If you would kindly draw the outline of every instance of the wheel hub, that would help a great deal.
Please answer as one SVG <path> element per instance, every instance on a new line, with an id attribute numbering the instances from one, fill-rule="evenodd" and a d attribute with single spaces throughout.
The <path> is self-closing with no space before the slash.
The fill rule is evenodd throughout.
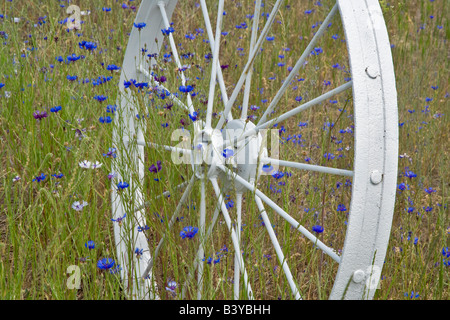
<path id="1" fill-rule="evenodd" d="M 267 157 L 267 150 L 262 135 L 258 133 L 253 134 L 240 141 L 228 144 L 225 148 L 223 146 L 225 141 L 235 141 L 242 135 L 255 128 L 255 125 L 251 122 L 246 122 L 242 120 L 233 120 L 227 123 L 223 130 L 205 129 L 199 132 L 194 139 L 194 149 L 192 155 L 192 163 L 194 171 L 198 178 L 203 178 L 205 173 L 208 178 L 220 177 L 226 187 L 230 188 L 234 187 L 241 191 L 245 189 L 238 183 L 228 179 L 219 166 L 225 166 L 237 173 L 248 182 L 254 182 L 258 177 L 263 164 L 261 158 Z"/>

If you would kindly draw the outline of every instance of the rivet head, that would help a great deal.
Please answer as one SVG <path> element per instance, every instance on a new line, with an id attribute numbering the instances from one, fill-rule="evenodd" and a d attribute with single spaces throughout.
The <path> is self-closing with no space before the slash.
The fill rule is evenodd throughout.
<path id="1" fill-rule="evenodd" d="M 367 75 L 371 78 L 374 79 L 375 79 L 380 75 L 378 71 L 378 69 L 373 66 L 368 66 L 365 70 Z"/>
<path id="2" fill-rule="evenodd" d="M 370 177 L 372 183 L 375 184 L 379 184 L 382 180 L 383 176 L 381 172 L 377 170 L 373 170 Z"/>
<path id="3" fill-rule="evenodd" d="M 365 272 L 362 270 L 356 270 L 353 274 L 352 280 L 356 283 L 359 283 L 363 281 L 365 277 Z"/>

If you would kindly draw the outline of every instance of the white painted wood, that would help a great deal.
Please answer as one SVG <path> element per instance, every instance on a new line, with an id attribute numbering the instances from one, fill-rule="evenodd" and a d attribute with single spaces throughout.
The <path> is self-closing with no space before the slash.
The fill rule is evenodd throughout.
<path id="1" fill-rule="evenodd" d="M 372 299 L 377 289 L 367 285 L 369 281 L 354 282 L 352 278 L 355 272 L 361 270 L 365 272 L 372 265 L 382 270 L 390 233 L 394 208 L 398 155 L 398 121 L 396 88 L 392 56 L 387 32 L 382 15 L 381 9 L 377 0 L 338 0 L 339 7 L 347 41 L 353 85 L 353 90 L 355 125 L 355 142 L 354 175 L 347 233 L 339 267 L 330 299 Z M 382 181 L 377 184 L 371 183 L 371 173 L 374 169 L 382 173 Z M 379 75 L 374 78 L 365 71 L 369 68 L 377 71 Z"/>

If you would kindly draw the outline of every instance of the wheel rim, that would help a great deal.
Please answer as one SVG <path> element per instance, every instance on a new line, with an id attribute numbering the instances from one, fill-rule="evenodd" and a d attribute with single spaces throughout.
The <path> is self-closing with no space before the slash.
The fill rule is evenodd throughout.
<path id="1" fill-rule="evenodd" d="M 214 173 L 208 175 L 197 174 L 179 187 L 187 187 L 167 227 L 172 227 L 193 186 L 195 179 L 200 180 L 200 207 L 199 234 L 207 238 L 211 231 L 205 232 L 206 206 L 206 177 L 210 180 L 235 247 L 239 248 L 240 240 L 242 201 L 243 194 L 249 190 L 255 193 L 255 202 L 280 261 L 284 261 L 283 251 L 277 240 L 264 206 L 268 206 L 339 264 L 334 284 L 330 295 L 330 299 L 371 299 L 374 295 L 382 267 L 389 238 L 395 197 L 398 151 L 397 113 L 395 81 L 387 32 L 379 5 L 377 0 L 357 1 L 337 1 L 316 34 L 318 40 L 334 15 L 339 11 L 346 36 L 352 80 L 272 120 L 268 120 L 271 107 L 275 107 L 283 94 L 283 85 L 257 124 L 245 128 L 243 136 L 252 137 L 261 130 L 267 128 L 338 94 L 352 87 L 355 118 L 355 150 L 353 171 L 308 165 L 264 157 L 267 161 L 277 165 L 353 177 L 349 219 L 342 254 L 338 255 L 336 251 L 323 243 L 262 192 L 254 187 L 255 177 L 248 173 L 245 180 L 228 169 L 220 159 L 223 143 L 214 143 L 218 161 L 208 167 L 208 173 L 214 165 Z M 117 180 L 128 181 L 135 197 L 132 204 L 133 219 L 124 220 L 123 224 L 115 223 L 126 215 L 130 218 L 130 211 L 124 195 L 117 191 L 113 182 L 112 205 L 115 237 L 118 259 L 122 267 L 121 276 L 132 297 L 158 299 L 158 287 L 152 273 L 153 261 L 151 256 L 157 256 L 164 245 L 164 235 L 155 248 L 149 247 L 146 235 L 136 229 L 146 227 L 145 204 L 143 192 L 145 172 L 144 163 L 145 155 L 144 146 L 149 144 L 144 129 L 135 123 L 135 98 L 130 90 L 125 89 L 124 83 L 133 79 L 153 78 L 148 69 L 154 61 L 153 57 L 149 64 L 138 62 L 135 58 L 137 50 L 145 47 L 150 53 L 159 53 L 160 45 L 164 39 L 161 29 L 167 29 L 178 1 L 143 1 L 135 19 L 136 23 L 146 22 L 146 27 L 141 31 L 133 27 L 125 55 L 119 87 L 121 92 L 120 108 L 124 113 L 121 123 L 116 116 L 113 137 L 114 144 L 119 151 L 117 159 L 113 164 L 113 171 L 118 173 Z M 228 97 L 219 65 L 219 47 L 214 40 L 220 37 L 220 28 L 216 28 L 215 36 L 208 20 L 209 15 L 203 15 L 213 54 L 212 65 L 217 67 L 211 74 L 205 121 L 194 121 L 194 130 L 197 136 L 203 129 L 212 131 L 212 108 L 220 109 L 212 103 L 217 79 L 222 97 L 224 112 L 220 117 L 216 129 L 221 128 L 228 121 L 235 128 L 239 120 L 233 120 L 230 111 L 240 90 L 234 90 L 232 95 Z M 236 227 L 234 229 L 217 180 L 225 181 L 228 175 L 237 187 L 236 195 L 237 209 Z M 239 298 L 239 283 L 243 282 L 248 298 L 254 298 L 243 258 L 235 255 L 235 298 Z M 302 299 L 300 292 L 287 263 L 282 263 L 282 268 L 289 283 L 293 298 Z M 264 38 L 265 27 L 259 34 L 252 32 L 249 48 L 257 52 Z M 252 61 L 248 62 L 236 86 L 241 86 L 252 78 Z M 315 36 L 293 69 L 292 74 L 300 69 L 315 43 Z M 194 266 L 202 276 L 204 265 L 201 261 L 205 251 L 200 244 Z M 185 103 L 177 99 L 172 100 L 193 115 L 195 111 L 189 93 Z M 250 85 L 245 85 L 243 102 L 242 117 L 247 118 Z M 174 60 L 181 66 L 175 43 L 169 35 Z M 277 1 L 271 14 L 267 21 L 273 20 L 282 1 Z M 145 249 L 137 259 L 133 251 L 135 247 Z M 210 227 L 217 221 L 219 211 L 216 207 Z M 131 167 L 138 168 L 138 174 L 133 177 L 129 173 Z M 223 1 L 219 1 L 218 13 L 223 11 Z M 207 12 L 206 3 L 201 0 L 201 9 Z M 181 72 L 181 82 L 184 87 L 187 81 Z M 254 17 L 261 15 L 257 4 Z M 199 173 L 199 167 L 192 165 L 193 172 Z M 239 280 L 239 269 L 242 273 L 243 281 Z M 119 162 L 126 157 L 129 163 Z M 198 286 L 203 286 L 199 275 Z M 199 289 L 196 298 L 202 298 Z M 257 152 L 264 151 L 257 145 Z"/>

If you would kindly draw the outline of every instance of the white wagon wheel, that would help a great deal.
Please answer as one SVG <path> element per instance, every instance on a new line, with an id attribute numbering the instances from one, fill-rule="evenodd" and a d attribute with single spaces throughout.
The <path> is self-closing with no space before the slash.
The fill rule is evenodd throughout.
<path id="1" fill-rule="evenodd" d="M 200 1 L 212 52 L 212 62 L 208 104 L 206 110 L 206 120 L 194 122 L 195 139 L 193 145 L 203 147 L 192 150 L 176 150 L 186 154 L 192 163 L 192 178 L 181 186 L 185 191 L 169 224 L 170 229 L 196 181 L 200 186 L 200 235 L 206 238 L 205 227 L 207 181 L 209 179 L 220 204 L 220 210 L 216 208 L 212 227 L 221 209 L 228 227 L 236 253 L 240 251 L 240 227 L 234 229 L 217 180 L 237 190 L 236 197 L 238 217 L 241 212 L 242 195 L 249 191 L 248 195 L 252 196 L 263 219 L 294 298 L 302 298 L 266 213 L 264 206 L 271 208 L 339 265 L 330 299 L 372 299 L 381 272 L 388 244 L 393 214 L 397 174 L 398 140 L 397 102 L 394 72 L 387 29 L 377 0 L 337 0 L 333 7 L 258 123 L 232 119 L 230 110 L 236 107 L 236 99 L 244 83 L 252 78 L 252 64 L 266 36 L 283 1 L 277 0 L 263 30 L 252 33 L 249 59 L 230 97 L 228 97 L 221 72 L 219 59 L 220 41 L 214 41 L 221 38 L 222 14 L 218 14 L 215 35 L 211 26 L 206 1 Z M 152 272 L 153 262 L 152 255 L 159 253 L 164 244 L 164 237 L 156 248 L 149 248 L 145 234 L 137 229 L 146 227 L 144 192 L 144 147 L 156 147 L 146 140 L 145 129 L 136 123 L 137 106 L 130 89 L 125 88 L 124 83 L 133 79 L 139 82 L 144 80 L 162 88 L 161 84 L 150 74 L 152 62 L 141 58 L 141 48 L 146 48 L 148 53 L 159 53 L 163 38 L 162 29 L 169 30 L 172 15 L 177 4 L 177 0 L 143 0 L 139 9 L 126 51 L 119 85 L 121 94 L 118 111 L 121 117 L 116 116 L 112 143 L 118 150 L 112 169 L 120 175 L 113 185 L 112 202 L 113 219 L 124 223 L 114 223 L 115 240 L 122 278 L 126 287 L 132 290 L 132 298 L 159 298 Z M 330 98 L 339 93 L 351 89 L 353 96 L 355 131 L 353 170 L 344 170 L 270 159 L 262 145 L 260 131 Z M 341 255 L 322 242 L 256 187 L 261 165 L 270 161 L 283 166 L 353 177 L 349 219 Z M 352 80 L 271 120 L 267 118 L 286 90 L 287 85 L 302 66 L 334 15 L 340 14 L 345 32 Z M 239 174 L 229 169 L 222 155 L 225 146 L 236 153 L 246 140 L 243 150 L 259 161 L 257 165 L 238 164 Z M 238 297 L 239 283 L 243 282 L 248 298 L 254 298 L 243 259 L 235 256 L 235 277 L 243 276 L 243 280 L 235 282 L 235 297 Z M 217 113 L 221 106 L 213 106 L 215 83 L 219 84 L 222 95 L 223 108 L 216 129 L 225 128 L 225 138 L 212 127 L 213 108 Z M 132 204 L 116 188 L 117 181 L 127 181 L 134 196 Z M 190 115 L 194 115 L 194 106 L 188 93 L 185 103 L 173 97 L 174 102 L 187 109 Z M 173 35 L 168 31 L 173 60 L 182 68 Z M 242 129 L 242 133 L 229 144 L 228 129 Z M 245 91 L 242 112 L 246 119 L 249 92 Z M 255 2 L 255 18 L 260 16 L 261 0 Z M 168 90 L 187 84 L 181 72 L 181 82 Z M 203 268 L 199 258 L 195 263 L 201 276 Z M 217 12 L 223 12 L 224 0 L 219 0 Z M 134 251 L 135 247 L 143 249 L 138 260 Z M 203 248 L 200 244 L 197 257 L 203 258 Z M 210 160 L 207 165 L 198 160 L 205 156 Z M 174 151 L 172 146 L 161 147 Z M 201 298 L 200 288 L 196 298 Z M 142 29 L 138 23 L 146 23 Z"/>

